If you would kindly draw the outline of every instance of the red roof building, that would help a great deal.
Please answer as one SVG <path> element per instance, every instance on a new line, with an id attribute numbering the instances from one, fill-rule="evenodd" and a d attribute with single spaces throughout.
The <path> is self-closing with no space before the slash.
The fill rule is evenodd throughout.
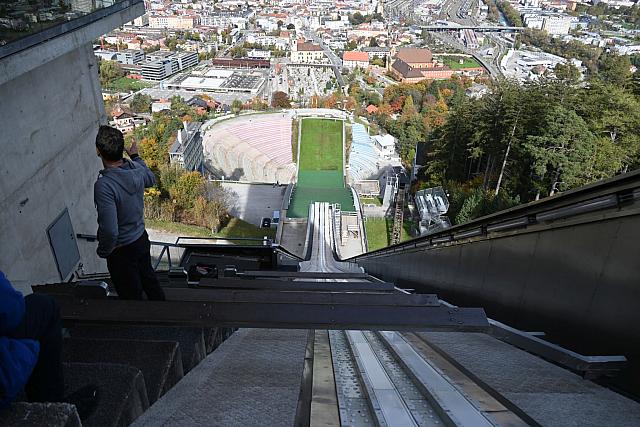
<path id="1" fill-rule="evenodd" d="M 344 67 L 353 69 L 358 67 L 363 68 L 367 68 L 369 64 L 369 54 L 366 52 L 352 51 L 348 51 L 343 53 L 343 65 Z"/>

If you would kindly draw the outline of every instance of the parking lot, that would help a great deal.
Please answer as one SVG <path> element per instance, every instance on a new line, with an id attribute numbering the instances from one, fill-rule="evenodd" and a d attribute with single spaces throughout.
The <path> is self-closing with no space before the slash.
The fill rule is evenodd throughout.
<path id="1" fill-rule="evenodd" d="M 253 184 L 236 182 L 222 181 L 221 185 L 225 188 L 235 193 L 235 206 L 230 210 L 230 214 L 256 226 L 260 226 L 263 218 L 272 218 L 273 211 L 280 210 L 286 189 L 286 185 L 275 186 L 271 184 Z"/>

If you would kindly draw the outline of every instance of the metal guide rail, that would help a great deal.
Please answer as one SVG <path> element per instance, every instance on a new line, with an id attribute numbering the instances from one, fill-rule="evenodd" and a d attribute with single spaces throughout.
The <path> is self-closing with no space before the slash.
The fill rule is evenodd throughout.
<path id="1" fill-rule="evenodd" d="M 299 403 L 295 425 L 325 426 L 331 425 L 366 426 L 374 425 L 383 426 L 515 426 L 536 425 L 535 421 L 507 401 L 493 397 L 494 392 L 486 389 L 434 351 L 424 338 L 414 333 L 359 331 L 316 331 L 310 331 Z"/>
<path id="2" fill-rule="evenodd" d="M 453 308 L 442 305 L 435 294 L 409 294 L 396 290 L 392 284 L 362 277 L 353 282 L 325 282 L 330 275 L 324 274 L 314 282 L 308 273 L 295 274 L 287 271 L 281 278 L 273 271 L 268 274 L 268 279 L 246 278 L 240 274 L 233 277 L 205 278 L 195 287 L 188 286 L 184 277 L 180 279 L 161 277 L 167 301 L 133 301 L 119 300 L 110 292 L 107 284 L 98 280 L 33 286 L 34 292 L 45 293 L 55 297 L 60 306 L 63 320 L 68 323 L 88 322 L 95 323 L 134 323 L 214 327 L 219 326 L 242 327 L 306 329 L 312 328 L 335 329 L 404 330 L 448 330 L 483 331 L 488 329 L 489 325 L 483 308 Z M 290 281 L 296 277 L 300 277 L 300 281 Z"/>

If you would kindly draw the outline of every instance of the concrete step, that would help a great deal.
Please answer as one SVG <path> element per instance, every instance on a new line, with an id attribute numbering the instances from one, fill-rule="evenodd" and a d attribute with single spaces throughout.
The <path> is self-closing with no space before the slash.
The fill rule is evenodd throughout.
<path id="1" fill-rule="evenodd" d="M 178 343 L 174 341 L 146 341 L 76 338 L 66 338 L 63 345 L 63 361 L 68 362 L 93 363 L 111 363 L 127 365 L 137 368 L 143 373 L 150 405 L 164 394 L 183 377 L 183 371 L 182 360 Z"/>
<path id="2" fill-rule="evenodd" d="M 106 363 L 64 363 L 65 395 L 73 393 L 85 386 L 94 385 L 98 387 L 99 398 L 97 407 L 94 413 L 81 423 L 85 427 L 113 427 L 128 426 L 145 411 L 149 406 L 144 378 L 140 370 L 127 365 Z"/>
<path id="3" fill-rule="evenodd" d="M 53 427 L 81 427 L 82 425 L 78 416 L 75 406 L 67 403 L 39 403 L 17 402 L 12 404 L 9 408 L 0 412 L 0 425 L 5 427 L 44 426 Z"/>
<path id="4" fill-rule="evenodd" d="M 238 328 L 204 328 L 204 335 L 207 354 L 209 354 L 219 347 L 218 346 L 232 335 Z"/>
<path id="5" fill-rule="evenodd" d="M 206 356 L 206 347 L 202 328 L 192 327 L 164 326 L 134 325 L 102 325 L 85 324 L 75 326 L 69 330 L 72 338 L 109 339 L 121 339 L 141 341 L 171 341 L 178 342 L 182 359 L 183 372 L 186 374 Z"/>

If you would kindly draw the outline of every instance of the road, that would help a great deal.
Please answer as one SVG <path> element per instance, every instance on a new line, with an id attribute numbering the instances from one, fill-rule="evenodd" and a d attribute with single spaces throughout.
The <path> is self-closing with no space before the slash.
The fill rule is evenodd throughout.
<path id="1" fill-rule="evenodd" d="M 345 82 L 343 77 L 341 73 L 342 69 L 342 60 L 333 52 L 331 48 L 327 45 L 312 31 L 309 31 L 305 34 L 307 39 L 311 40 L 322 47 L 325 54 L 333 65 L 334 73 L 336 76 L 338 83 L 341 87 L 345 87 Z"/>
<path id="2" fill-rule="evenodd" d="M 471 55 L 487 69 L 489 75 L 494 78 L 501 76 L 498 61 L 506 47 L 499 37 L 485 32 L 485 37 L 492 41 L 495 45 L 495 50 L 492 60 L 480 54 L 479 49 L 472 49 L 468 48 L 452 33 L 432 33 L 434 37 L 463 52 Z M 444 19 L 465 26 L 481 26 L 484 22 L 478 22 L 475 18 L 477 11 L 476 12 L 473 0 L 446 0 L 442 7 L 439 19 Z"/>

